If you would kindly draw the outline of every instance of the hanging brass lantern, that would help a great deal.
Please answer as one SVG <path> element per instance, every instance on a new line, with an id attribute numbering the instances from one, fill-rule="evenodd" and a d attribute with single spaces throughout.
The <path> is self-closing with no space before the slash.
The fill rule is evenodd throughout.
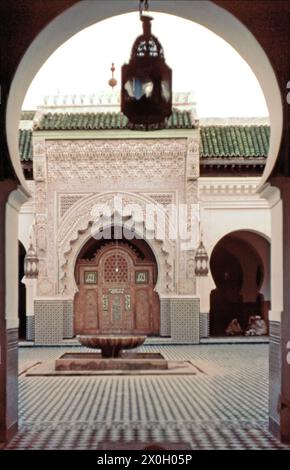
<path id="1" fill-rule="evenodd" d="M 132 129 L 141 129 L 145 130 L 160 129 L 164 128 L 166 124 L 166 119 L 172 114 L 172 72 L 165 61 L 163 49 L 159 41 L 151 32 L 151 22 L 154 18 L 140 14 L 140 18 L 143 26 L 143 34 L 136 38 L 132 48 L 130 62 L 122 66 L 121 107 L 122 112 L 126 115 L 129 121 L 129 127 Z"/>

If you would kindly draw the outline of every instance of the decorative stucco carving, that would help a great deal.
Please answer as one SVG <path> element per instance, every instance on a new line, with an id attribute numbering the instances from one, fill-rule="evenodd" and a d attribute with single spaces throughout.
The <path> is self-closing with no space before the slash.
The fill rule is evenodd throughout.
<path id="1" fill-rule="evenodd" d="M 45 253 L 46 249 L 46 231 L 45 227 L 37 227 L 37 246 L 39 253 Z"/>
<path id="2" fill-rule="evenodd" d="M 44 173 L 44 169 L 43 160 L 42 162 L 39 158 L 38 161 L 35 161 L 33 166 L 34 180 L 37 181 L 44 181 L 45 178 Z"/>
<path id="3" fill-rule="evenodd" d="M 184 173 L 184 166 L 187 150 L 187 139 L 177 139 L 119 140 L 94 140 L 48 141 L 46 145 L 48 174 L 48 180 L 78 179 L 82 181 L 93 178 L 97 181 L 107 180 L 111 181 L 130 178 L 145 179 L 143 178 L 158 179 L 175 177 L 182 177 Z"/>
<path id="4" fill-rule="evenodd" d="M 47 223 L 46 216 L 44 215 L 37 215 L 35 219 L 35 225 L 34 229 L 35 231 L 36 241 L 37 251 L 40 257 L 42 257 L 45 255 L 47 247 Z"/>
<path id="5" fill-rule="evenodd" d="M 59 214 L 59 218 L 62 218 L 68 210 L 69 209 L 77 202 L 82 198 L 87 196 L 87 194 L 64 194 L 66 195 L 61 194 L 60 196 L 59 194 L 58 204 Z"/>
<path id="6" fill-rule="evenodd" d="M 243 200 L 246 198 L 254 199 L 252 198 L 261 199 L 260 195 L 256 193 L 257 189 L 258 183 L 257 181 L 251 182 L 243 180 L 240 177 L 240 181 L 212 181 L 199 181 L 199 195 L 201 200 L 209 200 L 213 199 L 224 200 L 222 199 L 228 200 L 230 195 L 231 200 Z"/>
<path id="7" fill-rule="evenodd" d="M 46 212 L 47 198 L 47 191 L 45 185 L 45 184 L 37 182 L 36 181 L 35 188 L 35 208 L 36 214 L 40 213 L 44 213 Z"/>
<path id="8" fill-rule="evenodd" d="M 199 151 L 200 135 L 198 130 L 197 130 L 195 131 L 194 132 L 194 136 L 187 139 L 187 144 L 186 167 L 186 175 L 187 179 L 197 179 L 199 176 Z"/>
<path id="9" fill-rule="evenodd" d="M 40 280 L 38 284 L 38 295 L 48 296 L 49 295 L 53 295 L 54 293 L 53 284 L 49 279 L 45 279 L 45 278 L 41 280 Z"/>
<path id="10" fill-rule="evenodd" d="M 33 140 L 33 170 L 34 180 L 40 182 L 40 181 L 44 181 L 46 178 L 46 155 L 45 140 L 43 139 L 39 139 L 34 137 Z"/>
<path id="11" fill-rule="evenodd" d="M 148 196 L 154 200 L 154 201 L 163 206 L 166 206 L 170 204 L 174 203 L 174 195 L 171 193 L 147 193 Z"/>
<path id="12" fill-rule="evenodd" d="M 188 233 L 195 235 L 197 230 L 198 222 L 200 216 L 199 212 L 198 195 L 198 185 L 197 181 L 193 180 L 187 180 L 185 185 L 187 186 L 185 191 L 186 195 L 187 211 L 187 229 Z"/>
<path id="13" fill-rule="evenodd" d="M 187 261 L 187 265 L 186 274 L 188 279 L 194 279 L 195 277 L 195 262 L 194 258 L 189 258 Z"/>
<path id="14" fill-rule="evenodd" d="M 41 259 L 39 262 L 39 277 L 42 278 L 47 277 L 47 264 L 45 259 Z"/>
<path id="15" fill-rule="evenodd" d="M 34 156 L 40 156 L 45 155 L 45 139 L 42 138 L 40 139 L 33 136 L 33 152 Z"/>

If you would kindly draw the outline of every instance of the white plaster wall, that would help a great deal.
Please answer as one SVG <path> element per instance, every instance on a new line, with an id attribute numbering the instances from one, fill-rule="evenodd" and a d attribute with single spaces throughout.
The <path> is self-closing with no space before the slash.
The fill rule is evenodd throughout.
<path id="1" fill-rule="evenodd" d="M 203 313 L 209 313 L 210 307 L 210 292 L 216 287 L 209 269 L 209 274 L 206 276 L 197 277 L 196 280 L 196 290 L 197 294 L 200 298 L 200 312 Z"/>
<path id="2" fill-rule="evenodd" d="M 23 245 L 26 251 L 28 250 L 29 246 L 29 239 L 34 219 L 34 207 L 35 209 L 34 201 L 34 197 L 35 185 L 34 181 L 30 180 L 26 182 L 29 189 L 31 197 L 21 206 L 19 213 L 18 234 L 18 238 Z"/>
<path id="3" fill-rule="evenodd" d="M 18 238 L 23 245 L 26 251 L 26 253 L 29 247 L 29 238 L 34 217 L 34 213 L 24 213 L 20 212 L 19 217 L 19 221 Z"/>
<path id="4" fill-rule="evenodd" d="M 240 230 L 247 230 L 255 232 L 270 238 L 271 232 L 271 216 L 269 208 L 262 209 L 254 208 L 241 208 L 237 207 L 231 208 L 227 208 L 220 206 L 222 207 L 204 207 L 202 211 L 201 222 L 202 223 L 204 243 L 209 255 L 210 256 L 217 242 L 226 235 L 232 232 Z"/>

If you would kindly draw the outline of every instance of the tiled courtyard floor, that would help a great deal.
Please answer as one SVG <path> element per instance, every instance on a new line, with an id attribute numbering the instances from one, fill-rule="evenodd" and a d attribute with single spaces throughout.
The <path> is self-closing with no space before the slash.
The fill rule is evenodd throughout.
<path id="1" fill-rule="evenodd" d="M 284 447 L 267 431 L 268 409 L 268 346 L 264 344 L 248 345 L 148 346 L 139 349 L 143 351 L 160 352 L 169 360 L 190 360 L 199 368 L 200 374 L 189 376 L 122 376 L 106 377 L 102 376 L 80 377 L 27 377 L 23 374 L 19 378 L 20 431 L 7 448 L 14 449 L 141 449 L 152 443 L 160 443 L 166 449 L 280 449 Z M 67 351 L 78 351 L 82 348 L 20 348 L 20 367 L 56 358 Z"/>

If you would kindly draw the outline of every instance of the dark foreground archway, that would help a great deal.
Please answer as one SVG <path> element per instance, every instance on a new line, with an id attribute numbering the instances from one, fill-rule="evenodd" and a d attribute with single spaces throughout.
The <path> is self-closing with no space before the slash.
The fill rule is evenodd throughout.
<path id="1" fill-rule="evenodd" d="M 0 338 L 1 354 L 0 377 L 0 441 L 7 441 L 17 429 L 17 380 L 17 346 L 15 342 L 16 326 L 7 320 L 7 316 L 10 312 L 5 301 L 11 294 L 9 285 L 5 283 L 9 260 L 5 249 L 6 229 L 6 202 L 10 192 L 16 188 L 18 179 L 23 180 L 19 164 L 16 163 L 18 178 L 16 178 L 11 159 L 18 163 L 17 138 L 17 124 L 23 95 L 16 86 L 12 94 L 18 101 L 19 106 L 12 107 L 9 112 L 8 135 L 15 131 L 9 154 L 4 120 L 0 122 L 1 140 L 4 144 L 1 154 L 0 177 L 0 192 L 1 196 L 0 213 L 1 220 L 0 229 Z M 96 2 L 79 2 L 75 0 L 60 0 L 42 3 L 37 0 L 28 0 L 24 2 L 12 2 L 8 0 L 1 0 L 1 16 L 4 20 L 1 45 L 5 53 L 5 64 L 1 65 L 3 76 L 1 84 L 2 92 L 2 119 L 6 113 L 8 92 L 12 90 L 12 82 L 20 60 L 37 34 L 50 22 L 67 8 L 77 3 L 87 4 Z M 228 10 L 245 24 L 256 38 L 268 55 L 280 86 L 282 96 L 286 96 L 286 85 L 289 79 L 289 65 L 284 58 L 289 55 L 289 27 L 290 7 L 289 2 L 277 1 L 269 14 L 269 1 L 250 2 L 243 0 L 232 2 L 225 0 L 217 0 L 213 2 L 185 2 L 192 5 L 215 3 Z M 271 333 L 270 402 L 271 429 L 285 441 L 290 442 L 290 377 L 287 351 L 290 335 L 290 289 L 284 289 L 283 299 L 271 322 L 270 329 Z M 289 166 L 287 160 L 289 154 L 287 137 L 290 131 L 287 101 L 283 98 L 284 116 L 284 137 L 280 151 L 280 176 L 272 180 L 275 185 L 281 189 L 283 199 L 284 239 L 284 269 L 283 276 L 285 286 L 289 285 L 290 279 L 290 220 L 289 216 L 290 204 Z M 253 50 L 246 41 L 240 39 L 229 15 L 229 21 L 220 22 L 220 32 L 231 30 L 243 47 L 251 53 Z M 271 80 L 261 67 L 260 71 L 267 83 L 271 95 Z M 27 87 L 27 78 L 21 77 L 21 72 L 18 78 L 18 84 L 22 81 L 23 88 Z M 132 2 L 105 2 L 126 5 L 129 11 L 132 7 Z M 272 162 L 268 168 L 267 177 L 278 154 L 273 151 Z M 204 9 L 201 13 L 205 21 L 208 16 L 215 19 L 215 15 L 208 15 Z M 53 30 L 50 37 L 42 38 L 47 44 L 51 44 Z M 281 112 L 280 117 L 273 125 L 281 128 Z M 180 2 L 169 2 L 180 9 Z M 62 32 L 70 34 L 65 26 Z M 40 47 L 38 51 L 38 59 L 42 52 Z M 265 27 L 271 34 L 265 34 Z M 166 2 L 154 2 L 161 5 Z M 284 314 L 281 318 L 281 312 L 284 308 Z M 279 147 L 277 140 L 275 149 Z"/>
<path id="2" fill-rule="evenodd" d="M 22 282 L 24 275 L 24 263 L 26 251 L 22 243 L 19 241 L 19 280 L 18 303 L 19 326 L 19 339 L 26 339 L 26 286 Z"/>

